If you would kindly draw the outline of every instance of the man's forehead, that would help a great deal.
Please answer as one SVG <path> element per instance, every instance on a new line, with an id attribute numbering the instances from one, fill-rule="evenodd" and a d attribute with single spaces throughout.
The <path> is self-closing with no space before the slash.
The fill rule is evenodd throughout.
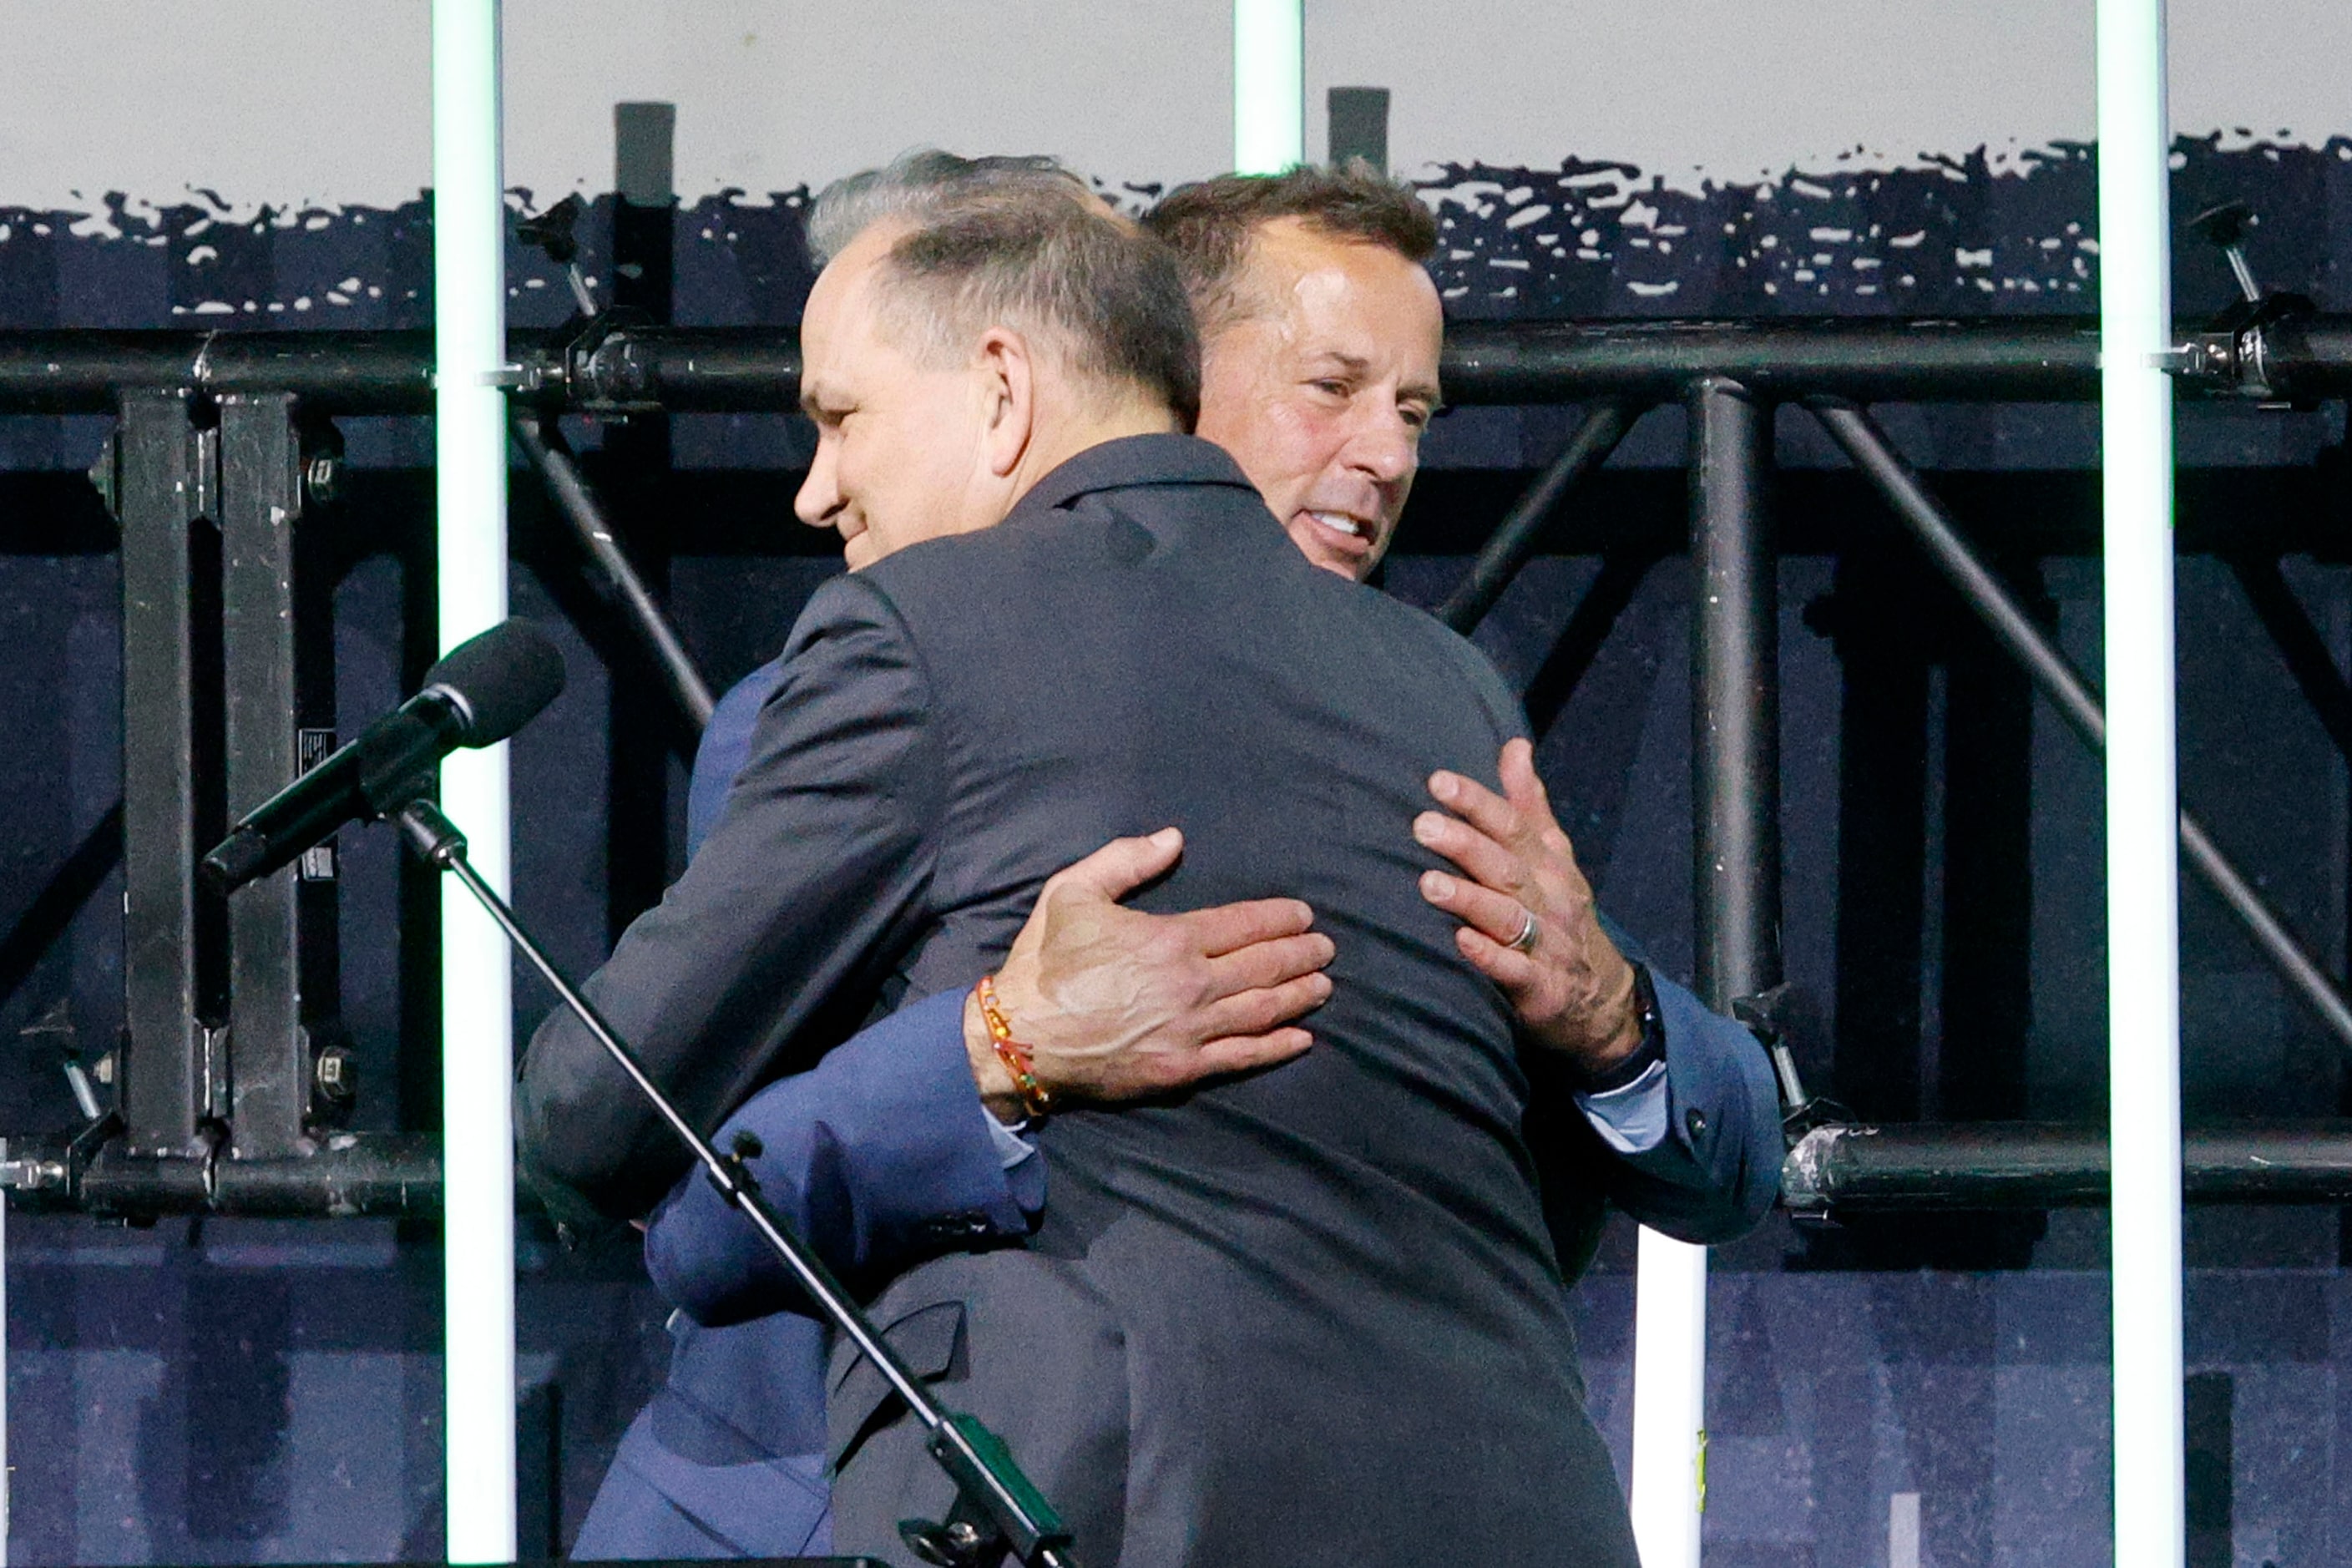
<path id="1" fill-rule="evenodd" d="M 887 254 L 887 240 L 874 243 L 878 224 L 858 236 L 824 268 L 813 286 L 803 313 L 801 344 L 803 355 L 802 400 L 804 405 L 841 391 L 840 382 L 855 374 L 861 358 L 870 354 L 877 343 L 871 318 L 876 300 L 872 286 L 880 262 Z"/>
<path id="2" fill-rule="evenodd" d="M 1243 308 L 1234 323 L 1270 313 L 1288 317 L 1292 327 L 1310 333 L 1293 346 L 1359 374 L 1400 357 L 1432 360 L 1423 369 L 1433 394 L 1443 313 L 1423 269 L 1382 245 L 1322 231 L 1301 219 L 1284 217 L 1259 225 L 1243 262 L 1237 292 Z"/>
<path id="3" fill-rule="evenodd" d="M 1371 242 L 1329 231 L 1299 216 L 1282 216 L 1260 221 L 1252 230 L 1244 265 L 1256 266 L 1283 265 L 1309 267 L 1329 259 L 1354 246 L 1368 245 Z"/>
<path id="4" fill-rule="evenodd" d="M 804 326 L 837 326 L 845 315 L 871 305 L 874 288 L 891 248 L 909 226 L 902 220 L 883 219 L 866 226 L 824 265 L 814 283 L 803 311 Z"/>

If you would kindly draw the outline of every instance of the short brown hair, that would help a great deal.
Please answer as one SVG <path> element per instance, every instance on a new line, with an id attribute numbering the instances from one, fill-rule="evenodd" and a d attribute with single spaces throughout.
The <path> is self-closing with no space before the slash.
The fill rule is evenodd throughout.
<path id="1" fill-rule="evenodd" d="M 887 279 L 915 311 L 924 350 L 955 353 L 988 327 L 1002 323 L 1051 335 L 1078 374 L 1136 386 L 1161 399 L 1189 431 L 1198 418 L 1200 345 L 1186 289 L 1169 251 L 1058 163 L 1045 157 L 967 157 L 925 149 L 835 183 L 817 197 L 807 222 L 811 252 L 823 264 L 874 223 L 896 220 L 908 228 L 889 248 Z"/>
<path id="2" fill-rule="evenodd" d="M 1226 174 L 1177 188 L 1144 216 L 1143 225 L 1172 250 L 1203 332 L 1222 325 L 1240 306 L 1235 289 L 1255 230 L 1271 220 L 1296 218 L 1326 236 L 1384 247 L 1416 264 L 1425 263 L 1436 248 L 1439 230 L 1434 216 L 1412 189 L 1382 174 L 1360 159 L 1338 168 L 1305 166 L 1272 175 Z"/>

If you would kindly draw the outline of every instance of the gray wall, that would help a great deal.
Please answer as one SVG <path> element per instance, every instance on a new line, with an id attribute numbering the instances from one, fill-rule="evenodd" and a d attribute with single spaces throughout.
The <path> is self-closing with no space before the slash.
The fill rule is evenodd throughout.
<path id="1" fill-rule="evenodd" d="M 1394 92 L 1391 151 L 1401 173 L 1442 161 L 1546 168 L 1568 154 L 1624 161 L 1685 189 L 1851 162 L 1878 169 L 1985 146 L 1995 163 L 2094 132 L 2092 0 L 1645 0 L 1638 5 L 1538 0 L 1308 0 L 1309 102 L 1331 84 L 1387 86 Z M 869 0 L 851 6 L 789 0 L 509 0 L 506 22 L 509 181 L 545 198 L 610 186 L 610 104 L 647 98 L 678 103 L 678 192 L 689 201 L 732 186 L 755 195 L 822 181 L 913 145 L 1055 152 L 1109 183 L 1180 181 L 1223 168 L 1231 147 L 1229 6 L 1206 0 L 1145 5 L 1081 0 Z M 427 6 L 420 0 L 242 0 L 198 6 L 170 0 L 0 0 L 0 205 L 94 211 L 108 190 L 165 205 L 208 188 L 238 211 L 320 204 L 396 206 L 429 184 Z M 2352 127 L 2343 62 L 2352 58 L 2352 8 L 2326 0 L 2179 0 L 2172 6 L 2175 128 L 2315 144 Z M 1320 113 L 1309 115 L 1309 154 L 1321 152 Z"/>

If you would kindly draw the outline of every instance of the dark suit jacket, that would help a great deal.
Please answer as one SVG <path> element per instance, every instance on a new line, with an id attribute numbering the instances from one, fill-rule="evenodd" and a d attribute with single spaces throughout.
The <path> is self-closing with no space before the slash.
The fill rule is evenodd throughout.
<path id="1" fill-rule="evenodd" d="M 625 1436 L 571 1551 L 575 1558 L 780 1557 L 828 1548 L 830 1480 L 824 1473 L 825 1334 L 805 1315 L 800 1290 L 712 1186 L 689 1172 L 656 1212 L 644 1242 L 648 1270 L 676 1312 L 668 1377 Z M 945 990 L 870 1026 L 809 1071 L 770 1085 L 727 1120 L 719 1143 L 750 1131 L 763 1151 L 751 1161 L 767 1195 L 840 1275 L 876 1279 L 919 1258 L 1024 1234 L 1045 1198 L 1044 1159 L 1033 1155 L 1007 1170 L 966 1066 L 961 1036 L 962 991 Z M 1564 1272 L 1572 1280 L 1590 1247 L 1599 1193 L 1655 1227 L 1697 1241 L 1747 1228 L 1769 1200 L 1781 1128 L 1760 1051 L 1743 1026 L 1708 1012 L 1687 991 L 1661 977 L 1656 981 L 1670 1074 L 1655 1091 L 1665 1133 L 1657 1148 L 1627 1158 L 1601 1154 L 1581 1113 L 1538 1100 L 1530 1110 L 1529 1142 L 1547 1169 L 1543 1190 Z M 782 658 L 762 666 L 721 698 L 696 753 L 687 820 L 689 856 L 699 849 L 748 759 L 760 714 L 790 671 Z"/>
<path id="2" fill-rule="evenodd" d="M 1538 1076 L 1528 1136 L 1540 1163 L 1559 1177 L 1545 1185 L 1564 1273 L 1572 1283 L 1597 1241 L 1601 1199 L 1652 1229 L 1690 1243 L 1714 1245 L 1736 1239 L 1756 1226 L 1778 1195 L 1783 1140 L 1778 1092 L 1768 1060 L 1747 1027 L 1713 1011 L 1652 964 L 1666 1056 L 1663 1141 L 1654 1149 L 1625 1156 L 1606 1150 L 1574 1101 L 1572 1083 Z M 727 1256 L 740 1242 L 754 1242 L 709 1189 L 691 1189 L 693 1202 L 667 1205 L 662 1226 L 696 1233 L 672 1241 L 665 1289 L 691 1313 L 730 1321 L 793 1300 L 787 1287 L 743 1300 L 733 1295 L 741 1265 Z M 801 1187 L 824 1177 L 773 1152 L 811 1147 L 805 1119 L 870 1116 L 852 1100 L 889 1098 L 896 1090 L 874 1075 L 885 1058 L 863 1050 L 818 1086 L 781 1086 L 746 1105 L 729 1126 L 754 1131 L 772 1151 L 765 1180 Z M 701 740 L 690 776 L 688 823 L 689 855 L 708 837 L 750 755 L 761 714 L 790 673 L 780 658 L 755 670 L 722 695 Z M 860 1167 L 875 1192 L 822 1211 L 848 1218 L 888 1209 L 880 1191 L 894 1181 L 891 1159 L 978 1160 L 990 1143 L 976 1117 L 942 1116 L 924 1148 L 907 1141 Z M 960 1065 L 961 1010 L 942 1007 L 924 1026 L 937 1034 L 908 1057 L 915 1035 L 900 1035 L 899 1059 Z M 1622 952 L 1643 960 L 1642 947 L 1603 916 L 1603 923 Z M 956 1084 L 927 1086 L 944 1099 Z"/>
<path id="3" fill-rule="evenodd" d="M 706 1124 L 764 1081 L 799 1068 L 895 985 L 916 994 L 961 984 L 1003 953 L 1044 878 L 1109 837 L 1175 822 L 1189 834 L 1186 862 L 1142 904 L 1174 909 L 1280 893 L 1306 897 L 1339 948 L 1316 1049 L 1295 1063 L 1159 1106 L 1062 1114 L 1043 1129 L 1055 1200 L 1032 1242 L 918 1265 L 880 1296 L 875 1309 L 960 1403 L 999 1429 L 1076 1526 L 1081 1553 L 1097 1563 L 1558 1562 L 1566 1541 L 1594 1563 L 1631 1562 L 1622 1501 L 1582 1406 L 1567 1310 L 1520 1123 L 1528 1098 L 1503 997 L 1454 954 L 1450 920 L 1420 899 L 1414 879 L 1435 862 L 1404 831 L 1436 766 L 1487 778 L 1517 710 L 1483 658 L 1423 616 L 1307 564 L 1223 452 L 1184 437 L 1142 437 L 1096 447 L 1046 478 L 998 529 L 914 547 L 818 592 L 793 635 L 788 681 L 764 712 L 751 762 L 705 849 L 591 985 L 614 1022 Z M 526 1172 L 552 1197 L 622 1215 L 648 1207 L 683 1163 L 580 1032 L 555 1016 L 532 1044 L 519 1103 Z M 836 1548 L 899 1557 L 894 1521 L 941 1500 L 916 1436 L 845 1367 L 835 1382 Z"/>
<path id="4" fill-rule="evenodd" d="M 824 1470 L 826 1331 L 745 1223 L 697 1173 L 688 1174 L 658 1211 L 645 1245 L 649 1274 L 674 1303 L 710 1291 L 737 1305 L 672 1316 L 672 1359 L 666 1382 L 627 1431 L 570 1552 L 575 1558 L 783 1557 L 826 1551 L 829 1489 Z M 1009 1169 L 988 1132 L 961 1040 L 961 994 L 946 992 L 900 1010 L 827 1055 L 815 1069 L 773 1084 L 756 1098 L 762 1152 L 750 1162 L 770 1203 L 843 1279 L 873 1285 L 914 1259 L 984 1237 L 1024 1236 L 1044 1195 L 1042 1160 L 1034 1156 Z M 703 1217 L 693 1226 L 663 1223 L 684 1205 Z M 720 1212 L 701 1214 L 705 1195 Z"/>

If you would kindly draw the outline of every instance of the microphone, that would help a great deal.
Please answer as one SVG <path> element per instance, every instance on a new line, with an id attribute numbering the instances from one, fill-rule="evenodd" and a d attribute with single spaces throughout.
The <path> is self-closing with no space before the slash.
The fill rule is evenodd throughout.
<path id="1" fill-rule="evenodd" d="M 527 621 L 512 617 L 455 647 L 426 672 L 423 689 L 236 822 L 229 836 L 205 857 L 199 869 L 208 887 L 222 894 L 283 868 L 351 820 L 382 818 L 417 797 L 439 760 L 457 748 L 486 746 L 506 739 L 538 714 L 564 687 L 562 656 L 546 636 Z"/>

